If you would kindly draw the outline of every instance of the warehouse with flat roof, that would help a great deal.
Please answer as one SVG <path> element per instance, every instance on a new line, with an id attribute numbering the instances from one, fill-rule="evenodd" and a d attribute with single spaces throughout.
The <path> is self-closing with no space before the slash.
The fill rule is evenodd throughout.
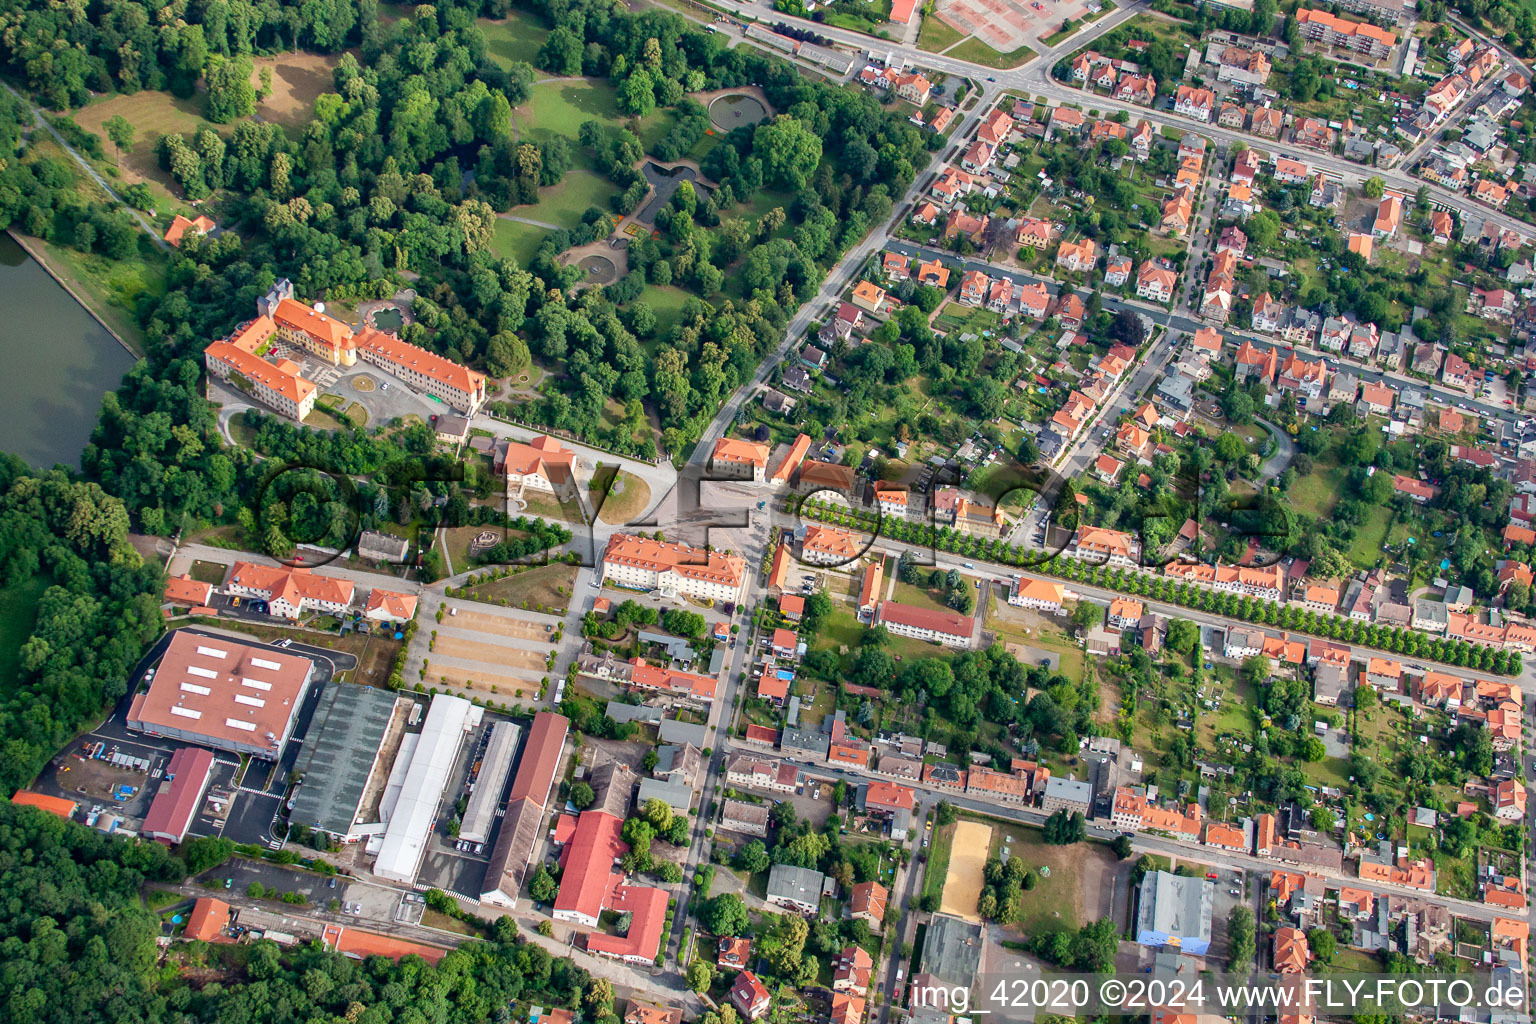
<path id="1" fill-rule="evenodd" d="M 397 699 L 393 692 L 359 685 L 333 684 L 326 687 L 319 698 L 303 749 L 294 767 L 303 778 L 293 798 L 290 821 L 324 832 L 340 841 L 362 838 L 353 832 L 359 821 L 360 806 L 370 779 L 378 769 L 381 750 L 392 717 L 396 712 Z"/>
<path id="2" fill-rule="evenodd" d="M 374 873 L 382 878 L 405 883 L 413 883 L 425 854 L 434 819 L 441 804 L 450 773 L 468 732 L 480 722 L 484 711 L 464 698 L 439 693 L 433 699 L 408 765 L 374 865 Z"/>
<path id="3" fill-rule="evenodd" d="M 485 843 L 495 823 L 497 810 L 502 806 L 502 797 L 516 752 L 520 731 L 516 724 L 506 721 L 498 721 L 493 724 L 471 795 L 460 823 L 459 838 L 474 843 Z"/>
<path id="4" fill-rule="evenodd" d="M 127 720 L 129 730 L 276 761 L 292 731 L 296 714 L 307 692 L 315 665 L 309 659 L 231 637 L 205 635 L 183 630 L 174 634 L 147 690 L 133 696 Z"/>

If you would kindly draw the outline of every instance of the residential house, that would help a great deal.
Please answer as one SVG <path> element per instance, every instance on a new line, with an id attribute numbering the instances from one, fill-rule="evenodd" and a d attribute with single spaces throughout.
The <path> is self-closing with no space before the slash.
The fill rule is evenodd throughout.
<path id="1" fill-rule="evenodd" d="M 1142 263 L 1137 274 L 1137 296 L 1157 302 L 1166 302 L 1172 299 L 1175 290 L 1177 277 L 1173 270 L 1160 266 L 1150 259 Z"/>
<path id="2" fill-rule="evenodd" d="M 1176 113 L 1204 122 L 1210 122 L 1215 102 L 1215 94 L 1210 90 L 1187 85 L 1180 85 L 1176 93 L 1174 109 Z"/>

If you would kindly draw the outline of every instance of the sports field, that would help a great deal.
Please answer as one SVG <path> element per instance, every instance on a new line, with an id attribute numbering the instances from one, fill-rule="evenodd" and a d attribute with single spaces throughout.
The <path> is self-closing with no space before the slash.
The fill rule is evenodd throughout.
<path id="1" fill-rule="evenodd" d="M 990 846 L 992 831 L 991 827 L 977 822 L 961 820 L 956 825 L 940 910 L 971 922 L 978 922 L 977 905 L 984 882 L 983 871 Z"/>

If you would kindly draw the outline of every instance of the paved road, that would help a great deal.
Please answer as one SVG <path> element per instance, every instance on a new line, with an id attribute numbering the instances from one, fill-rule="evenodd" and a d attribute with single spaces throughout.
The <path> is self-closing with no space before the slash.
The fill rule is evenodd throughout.
<path id="1" fill-rule="evenodd" d="M 1258 871 L 1266 872 L 1287 866 L 1278 860 L 1228 852 L 1199 844 L 1138 833 L 1131 837 L 1133 848 L 1140 852 L 1177 857 L 1229 870 Z M 917 782 L 913 787 L 948 802 L 958 808 L 1041 827 L 1048 816 L 1046 811 L 980 800 L 956 792 L 929 787 Z M 1489 922 L 1496 917 L 1528 917 L 1528 910 L 1510 911 L 1448 896 L 1436 895 L 1434 900 L 1453 908 L 1457 916 Z M 1350 874 L 1329 872 L 1318 868 L 1307 868 L 1308 872 L 1380 894 L 1401 897 L 1414 894 L 1417 890 L 1362 880 Z M 816 774 L 838 776 L 854 783 L 870 776 L 859 772 L 816 764 Z M 1090 824 L 1090 837 L 1108 840 L 1120 833 L 1102 824 Z M 737 752 L 757 752 L 741 744 Z M 786 758 L 796 764 L 808 763 Z"/>
<path id="2" fill-rule="evenodd" d="M 1256 421 L 1265 427 L 1276 442 L 1276 450 L 1261 466 L 1260 475 L 1263 480 L 1271 480 L 1279 476 L 1291 462 L 1295 453 L 1295 444 L 1289 434 L 1270 421 L 1256 417 Z"/>
<path id="3" fill-rule="evenodd" d="M 1380 177 L 1386 186 L 1412 193 L 1422 186 L 1436 206 L 1461 212 L 1464 217 L 1483 218 L 1527 236 L 1536 233 L 1534 226 L 1474 202 L 1466 193 L 1455 192 L 1408 174 L 1401 164 L 1397 169 L 1364 166 L 1334 155 L 1297 149 L 1239 131 L 1178 116 L 1169 109 L 1153 109 L 1074 88 L 1054 80 L 1050 71 L 1059 58 L 1079 49 L 1124 20 L 1114 14 L 1091 25 L 1072 38 L 1045 51 L 1021 68 L 999 72 L 965 60 L 928 53 L 915 47 L 871 38 L 856 32 L 773 12 L 767 4 L 718 0 L 722 8 L 765 22 L 780 21 L 815 31 L 841 45 L 896 57 L 916 66 L 985 81 L 1052 103 L 1092 107 L 1106 115 L 1121 110 L 1157 125 L 1195 131 L 1225 145 L 1239 141 L 1265 151 L 1294 153 L 1312 167 L 1350 184 L 1359 184 L 1372 175 Z M 1126 18 L 1151 9 L 1146 3 L 1133 3 L 1123 11 Z M 1454 114 L 1448 122 L 1460 124 Z"/>
<path id="4" fill-rule="evenodd" d="M 956 555 L 941 551 L 932 551 L 934 562 L 932 568 L 943 570 L 954 569 L 1006 589 L 1015 575 L 1063 584 L 1069 593 L 1105 604 L 1126 595 L 1117 591 L 1036 574 L 1015 567 L 987 561 L 977 557 Z M 1254 624 L 1164 602 L 1141 598 L 1149 611 L 1170 618 L 1183 618 L 1201 625 L 1225 628 L 1236 625 L 1248 626 Z M 1411 659 L 1416 663 L 1433 664 L 1436 670 L 1469 680 L 1488 677 L 1488 673 L 1458 666 L 1439 664 L 1421 656 Z M 876 537 L 868 549 L 870 553 L 881 552 L 897 558 L 906 551 L 921 551 L 914 546 Z M 1371 647 L 1339 641 L 1330 641 L 1350 649 L 1352 656 L 1362 661 L 1386 653 Z M 1536 664 L 1527 658 L 1522 675 L 1516 679 L 1528 693 L 1536 688 Z M 804 521 L 786 513 L 776 512 L 773 519 L 777 526 L 789 527 Z M 1041 558 L 1048 556 L 1051 549 L 1041 546 Z M 1291 635 L 1301 637 L 1308 636 L 1298 630 L 1290 630 Z M 1276 633 L 1278 627 L 1259 626 Z"/>
<path id="5" fill-rule="evenodd" d="M 34 122 L 45 129 L 63 150 L 68 153 L 87 174 L 116 202 L 122 205 L 139 225 L 161 249 L 167 251 L 171 248 L 151 222 L 146 219 L 143 214 L 126 203 L 121 197 L 97 172 L 94 168 L 51 124 L 40 109 L 8 83 L 0 83 L 14 97 L 27 105 L 33 116 Z"/>
<path id="6" fill-rule="evenodd" d="M 1401 373 L 1359 363 L 1327 351 L 1224 326 L 1217 328 L 1228 345 L 1236 346 L 1245 340 L 1262 349 L 1276 349 L 1284 355 L 1294 351 L 1325 362 L 1331 375 L 1342 369 L 1355 375 L 1363 382 L 1384 382 L 1399 389 L 1412 386 L 1443 404 L 1466 406 L 1481 417 L 1497 417 L 1511 422 L 1519 417 L 1510 409 L 1447 387 Z M 1043 283 L 1054 295 L 1061 287 L 1055 280 L 1010 267 L 1006 267 L 891 238 L 884 247 L 889 250 L 924 259 L 942 258 L 946 265 L 964 270 L 979 270 L 994 277 L 1005 277 L 1017 283 Z M 1128 309 L 1146 315 L 1155 323 L 1168 328 L 1170 344 L 1173 334 L 1193 334 L 1197 329 L 1212 326 L 1186 310 L 1171 312 L 1166 308 L 1132 297 L 1102 293 L 1102 308 L 1112 312 Z M 1150 356 L 1142 361 L 1143 371 L 1155 376 L 1166 362 Z"/>

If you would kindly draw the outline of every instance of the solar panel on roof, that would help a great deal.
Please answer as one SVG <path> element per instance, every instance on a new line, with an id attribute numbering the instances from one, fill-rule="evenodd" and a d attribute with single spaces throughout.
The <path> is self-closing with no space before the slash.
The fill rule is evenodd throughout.
<path id="1" fill-rule="evenodd" d="M 182 682 L 179 688 L 183 691 L 194 693 L 205 696 L 211 694 L 211 688 L 187 682 Z"/>
<path id="2" fill-rule="evenodd" d="M 265 659 L 253 657 L 250 662 L 253 666 L 271 670 L 277 670 L 282 667 L 279 663 L 273 662 Z"/>
<path id="3" fill-rule="evenodd" d="M 227 718 L 224 725 L 237 729 L 254 732 L 256 727 L 254 723 L 244 721 L 231 718 Z"/>
<path id="4" fill-rule="evenodd" d="M 169 709 L 171 713 L 185 718 L 200 719 L 202 716 L 202 712 L 178 706 L 174 706 Z"/>
<path id="5" fill-rule="evenodd" d="M 199 645 L 196 649 L 198 654 L 222 659 L 226 657 L 228 652 L 222 649 L 203 646 Z"/>

